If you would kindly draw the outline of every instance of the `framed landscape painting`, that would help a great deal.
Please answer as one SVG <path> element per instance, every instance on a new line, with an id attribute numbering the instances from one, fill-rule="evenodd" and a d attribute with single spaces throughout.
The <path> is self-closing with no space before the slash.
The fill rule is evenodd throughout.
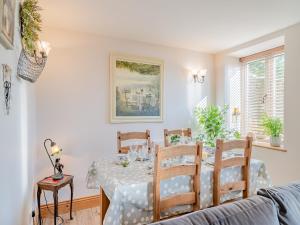
<path id="1" fill-rule="evenodd" d="M 110 77 L 111 99 L 111 122 L 114 123 L 141 122 L 163 122 L 163 88 L 164 68 L 164 64 L 162 60 L 152 58 L 124 55 L 125 54 L 112 53 L 110 59 Z"/>
<path id="2" fill-rule="evenodd" d="M 15 0 L 0 0 L 0 41 L 4 47 L 8 49 L 12 49 L 13 47 L 14 40 L 15 20 L 15 4 L 16 4 Z"/>

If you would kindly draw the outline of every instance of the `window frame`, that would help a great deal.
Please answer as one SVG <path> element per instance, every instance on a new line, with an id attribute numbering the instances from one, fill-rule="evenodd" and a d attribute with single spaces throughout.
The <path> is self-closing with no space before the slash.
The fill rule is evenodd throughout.
<path id="1" fill-rule="evenodd" d="M 280 46 L 278 47 L 254 54 L 240 58 L 239 60 L 241 64 L 241 94 L 241 113 L 242 111 L 240 118 L 240 129 L 242 134 L 246 134 L 246 132 L 252 132 L 248 130 L 247 129 L 246 113 L 247 107 L 247 100 L 246 98 L 248 97 L 247 90 L 248 92 L 247 82 L 248 78 L 246 76 L 247 74 L 245 66 L 252 62 L 265 59 L 267 60 L 266 65 L 266 69 L 269 65 L 270 63 L 269 59 L 274 58 L 279 55 L 285 55 L 284 48 L 284 46 Z M 270 76 L 269 72 L 266 73 L 266 78 L 265 91 L 269 91 L 270 90 L 266 87 L 269 86 L 271 81 L 269 80 Z M 263 139 L 259 139 L 259 142 L 264 143 L 268 141 Z M 285 78 L 285 74 L 284 72 L 284 76 Z M 267 108 L 266 111 L 268 110 Z"/>

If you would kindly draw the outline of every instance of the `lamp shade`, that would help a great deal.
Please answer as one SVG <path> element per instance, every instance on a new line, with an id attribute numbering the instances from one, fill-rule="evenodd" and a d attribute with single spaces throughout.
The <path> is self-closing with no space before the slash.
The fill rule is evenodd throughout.
<path id="1" fill-rule="evenodd" d="M 53 142 L 52 144 L 51 142 L 51 156 L 58 156 L 60 154 L 62 150 L 57 144 Z"/>
<path id="2" fill-rule="evenodd" d="M 200 76 L 205 76 L 207 73 L 207 69 L 201 69 L 199 72 Z"/>

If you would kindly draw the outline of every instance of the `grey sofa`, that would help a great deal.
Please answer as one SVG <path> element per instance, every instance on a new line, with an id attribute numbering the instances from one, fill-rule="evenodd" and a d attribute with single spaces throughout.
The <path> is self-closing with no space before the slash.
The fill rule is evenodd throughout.
<path id="1" fill-rule="evenodd" d="M 258 195 L 266 197 L 272 200 L 277 209 L 278 218 L 281 225 L 300 225 L 300 183 L 296 183 L 286 186 L 266 189 L 262 189 L 258 191 Z"/>
<path id="2" fill-rule="evenodd" d="M 300 183 L 298 184 L 292 184 L 288 186 L 265 189 L 258 190 L 258 195 L 253 197 L 232 203 L 206 209 L 195 212 L 179 217 L 154 223 L 156 225 L 300 225 Z"/>

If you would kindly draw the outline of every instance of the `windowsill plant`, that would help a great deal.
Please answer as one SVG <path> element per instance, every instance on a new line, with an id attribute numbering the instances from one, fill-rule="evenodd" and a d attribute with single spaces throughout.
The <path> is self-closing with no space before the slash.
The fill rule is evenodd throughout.
<path id="1" fill-rule="evenodd" d="M 283 124 L 279 118 L 273 117 L 266 115 L 262 118 L 262 124 L 266 135 L 270 136 L 270 145 L 276 147 L 280 147 L 281 145 L 281 135 L 283 131 Z"/>

